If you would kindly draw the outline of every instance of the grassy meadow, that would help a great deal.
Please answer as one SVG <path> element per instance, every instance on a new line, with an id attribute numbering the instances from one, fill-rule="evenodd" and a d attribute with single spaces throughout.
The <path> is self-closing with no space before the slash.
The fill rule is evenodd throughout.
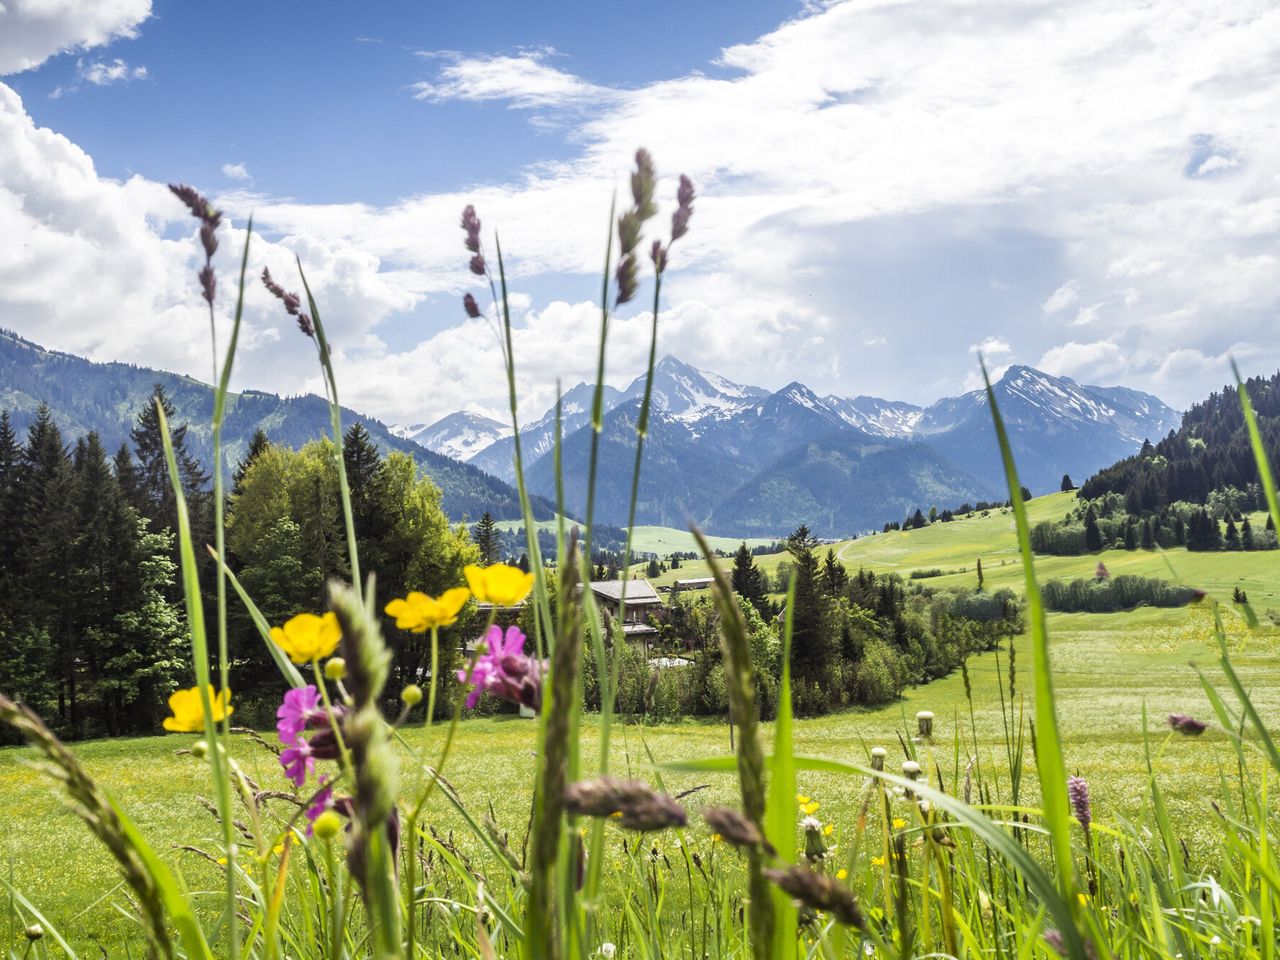
<path id="1" fill-rule="evenodd" d="M 1208 801 L 1221 772 L 1232 773 L 1235 755 L 1225 736 L 1211 732 L 1198 739 L 1171 736 L 1162 720 L 1171 711 L 1207 717 L 1210 708 L 1191 663 L 1216 676 L 1211 611 L 1203 606 L 1172 610 L 1143 609 L 1127 613 L 1050 615 L 1058 703 L 1068 771 L 1088 779 L 1099 824 L 1150 819 L 1143 754 L 1143 706 L 1148 711 L 1157 771 L 1172 816 L 1193 857 L 1212 857 Z M 126 893 L 110 858 L 67 808 L 59 790 L 32 765 L 29 750 L 0 749 L 4 802 L 0 807 L 0 851 L 8 878 L 87 956 L 104 946 L 111 955 L 138 934 L 116 908 Z M 1005 769 L 1002 695 L 1008 692 L 1008 652 L 971 658 L 972 715 L 960 673 L 908 691 L 903 700 L 890 706 L 795 722 L 796 754 L 863 763 L 871 746 L 889 747 L 892 765 L 903 756 L 897 737 L 913 733 L 916 710 L 936 712 L 936 754 L 945 787 L 953 790 L 972 754 L 994 772 Z M 75 748 L 89 771 L 119 801 L 193 890 L 217 891 L 218 870 L 186 844 L 212 851 L 217 845 L 217 822 L 197 801 L 210 791 L 206 766 L 185 753 L 195 734 L 88 742 Z M 464 720 L 447 777 L 476 816 L 492 805 L 497 820 L 518 842 L 528 818 L 538 725 L 515 718 Z M 867 538 L 843 546 L 846 565 L 893 564 L 895 569 L 961 565 L 981 548 L 989 583 L 1014 583 L 1020 567 L 1000 565 L 1009 518 L 994 516 Z M 659 763 L 730 754 L 727 724 L 704 722 L 652 726 L 632 720 L 614 735 L 614 772 L 624 765 L 649 776 L 647 749 Z M 1280 719 L 1280 645 L 1270 633 L 1246 634 L 1239 619 L 1229 614 L 1235 662 L 1265 720 Z M 1266 553 L 1190 555 L 1180 552 L 1173 562 L 1218 592 L 1240 580 L 1262 600 L 1276 579 L 1266 574 L 1280 557 Z M 857 817 L 862 784 L 834 774 L 799 773 L 798 788 L 821 803 L 820 817 L 847 832 Z M 738 788 L 733 775 L 666 773 L 663 780 L 673 793 L 705 785 L 689 805 L 734 803 Z M 473 856 L 486 857 L 455 811 L 437 793 L 425 821 Z M 280 784 L 279 762 L 264 749 L 244 741 L 236 753 L 250 776 L 268 789 Z M 1031 706 L 1031 657 L 1025 637 L 1015 645 L 1016 697 L 1029 716 Z M 1107 553 L 1111 568 L 1159 574 L 1160 556 Z M 1045 575 L 1087 575 L 1096 561 L 1086 557 L 1043 561 Z M 587 771 L 596 753 L 597 719 L 586 717 L 580 743 Z M 713 856 L 710 833 L 700 824 L 682 834 L 690 848 Z M 429 749 L 444 733 L 409 728 L 409 742 Z M 1032 501 L 1041 516 L 1058 512 L 1058 496 Z M 618 865 L 626 865 L 617 830 L 606 849 Z M 731 870 L 741 869 L 736 853 L 719 853 Z M 852 869 L 871 871 L 865 851 Z M 403 755 L 406 782 L 413 783 L 413 767 Z M 669 849 L 675 838 L 667 833 L 654 842 Z M 1034 791 L 1033 763 L 1023 784 Z M 49 863 L 74 865 L 52 872 Z"/>

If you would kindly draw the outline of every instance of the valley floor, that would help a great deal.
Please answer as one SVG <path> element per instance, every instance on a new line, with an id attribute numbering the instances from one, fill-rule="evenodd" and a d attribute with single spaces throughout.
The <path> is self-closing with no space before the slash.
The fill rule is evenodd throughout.
<path id="1" fill-rule="evenodd" d="M 1205 607 L 1108 615 L 1051 616 L 1055 669 L 1068 768 L 1089 780 L 1096 820 L 1107 825 L 1119 817 L 1147 819 L 1142 714 L 1147 709 L 1157 773 L 1168 795 L 1171 816 L 1196 856 L 1197 832 L 1210 814 L 1207 798 L 1232 753 L 1223 734 L 1211 732 L 1200 738 L 1169 737 L 1162 718 L 1173 710 L 1207 718 L 1210 710 L 1191 662 L 1217 677 L 1209 610 Z M 0 749 L 0 855 L 6 876 L 90 955 L 99 943 L 110 950 L 129 935 L 128 924 L 112 905 L 125 899 L 115 871 L 95 841 L 70 813 L 48 779 L 30 765 L 27 750 Z M 976 732 L 979 760 L 1006 788 L 1000 685 L 1007 691 L 1008 652 L 971 659 L 972 720 L 960 673 L 908 692 L 904 700 L 886 707 L 797 722 L 797 753 L 864 763 L 869 747 L 882 744 L 898 757 L 897 732 L 906 730 L 918 708 L 936 712 L 936 757 L 948 790 L 962 778 Z M 199 857 L 176 849 L 181 843 L 211 849 L 217 826 L 196 800 L 211 795 L 206 766 L 178 753 L 196 737 L 176 736 L 85 743 L 75 748 L 89 769 L 137 822 L 158 851 L 179 867 L 191 889 L 215 889 L 213 868 Z M 534 725 L 517 719 L 484 719 L 463 722 L 446 775 L 477 816 L 490 802 L 514 841 L 524 834 L 533 764 Z M 618 730 L 632 769 L 645 776 L 646 745 L 659 762 L 728 753 L 728 732 L 725 724 L 693 723 L 674 726 L 627 725 Z M 1280 668 L 1276 638 L 1261 634 L 1246 636 L 1237 618 L 1230 614 L 1235 660 L 1266 719 L 1280 721 Z M 823 821 L 850 826 L 861 800 L 861 780 L 800 773 L 800 790 L 820 801 Z M 674 792 L 710 783 L 691 803 L 733 802 L 735 781 L 727 775 L 666 774 L 666 786 Z M 249 774 L 270 788 L 286 786 L 272 754 L 245 739 L 236 753 Z M 1030 710 L 1031 653 L 1022 639 L 1016 644 L 1017 696 L 1021 709 Z M 457 815 L 438 797 L 431 812 L 442 831 L 459 824 Z M 430 755 L 441 735 L 414 730 L 408 736 Z M 583 757 L 593 758 L 598 731 L 589 719 L 584 734 Z M 408 756 L 403 767 L 407 786 L 420 778 Z M 693 826 L 687 842 L 707 844 L 704 828 Z M 621 744 L 615 745 L 614 771 L 624 764 Z M 1025 783 L 1035 782 L 1029 747 Z M 874 544 L 892 550 L 893 536 Z"/>

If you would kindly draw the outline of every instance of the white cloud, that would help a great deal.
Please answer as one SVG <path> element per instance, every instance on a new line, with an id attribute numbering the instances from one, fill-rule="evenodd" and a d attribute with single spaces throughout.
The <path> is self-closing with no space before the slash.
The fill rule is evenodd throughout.
<path id="1" fill-rule="evenodd" d="M 1092 382 L 1099 382 L 1115 375 L 1124 369 L 1126 364 L 1119 345 L 1109 340 L 1101 340 L 1088 343 L 1070 342 L 1056 346 L 1046 351 L 1037 366 L 1047 373 Z"/>
<path id="2" fill-rule="evenodd" d="M 1042 311 L 1047 314 L 1056 313 L 1074 304 L 1078 298 L 1079 290 L 1079 282 L 1074 279 L 1067 281 L 1060 286 L 1042 303 Z"/>
<path id="3" fill-rule="evenodd" d="M 1081 306 L 1072 320 L 1070 326 L 1086 326 L 1095 322 L 1098 318 L 1102 304 L 1096 303 L 1089 305 Z"/>
<path id="4" fill-rule="evenodd" d="M 238 181 L 248 181 L 252 179 L 244 162 L 238 162 L 236 163 L 226 163 L 222 165 L 221 170 L 224 176 L 230 179 Z"/>
<path id="5" fill-rule="evenodd" d="M 1005 338 L 994 336 L 989 336 L 979 343 L 973 344 L 969 347 L 970 353 L 989 359 L 1003 358 L 1011 356 L 1014 352 L 1012 347 Z"/>
<path id="6" fill-rule="evenodd" d="M 501 365 L 456 305 L 473 280 L 465 271 L 456 217 L 465 202 L 475 202 L 487 228 L 500 227 L 511 276 L 522 291 L 539 290 L 520 310 L 520 349 L 548 352 L 520 358 L 528 389 L 546 397 L 553 376 L 590 376 L 595 327 L 586 304 L 552 301 L 548 279 L 598 271 L 602 222 L 637 143 L 649 146 L 660 165 L 663 231 L 677 171 L 690 174 L 700 190 L 691 234 L 672 253 L 660 347 L 738 379 L 776 386 L 797 377 L 820 389 L 933 399 L 919 391 L 957 387 L 979 329 L 1018 329 L 1019 354 L 1169 392 L 1179 404 L 1221 379 L 1204 371 L 1179 381 L 1160 372 L 1180 349 L 1217 362 L 1231 343 L 1268 343 L 1280 273 L 1280 135 L 1272 111 L 1280 86 L 1280 10 L 1266 0 L 1230 0 L 1206 9 L 1166 0 L 1135 6 L 1083 0 L 1068 7 L 1010 4 L 957 8 L 907 0 L 867 0 L 815 7 L 757 40 L 724 50 L 714 75 L 689 73 L 626 89 L 601 86 L 549 51 L 426 58 L 430 76 L 413 89 L 425 110 L 442 101 L 506 104 L 567 125 L 568 158 L 527 167 L 477 189 L 423 194 L 386 204 L 314 204 L 239 191 L 218 198 L 234 218 L 253 210 L 270 239 L 254 256 L 287 278 L 295 251 L 313 272 L 344 370 L 344 398 L 386 418 L 426 421 L 467 404 L 502 409 Z M 15 94 L 0 87 L 0 305 L 8 323 L 54 346 L 202 373 L 201 331 L 175 333 L 195 300 L 190 244 L 160 232 L 180 214 L 156 183 L 104 181 L 74 144 L 30 122 Z M 269 341 L 280 320 L 255 298 L 250 327 L 259 339 L 243 356 L 241 382 L 285 391 L 307 384 L 309 357 Z M 995 237 L 1005 252 L 998 269 L 984 264 L 973 287 L 955 286 L 952 257 Z M 641 366 L 647 326 L 619 319 L 611 369 L 629 372 Z M 383 324 L 410 310 L 436 332 L 416 347 L 392 349 Z M 1091 325 L 1105 303 L 1107 340 L 1059 345 L 1061 315 Z M 918 224 L 938 211 L 959 211 L 941 254 Z M 898 274 L 876 273 L 874 255 L 895 242 L 905 249 Z M 1215 155 L 1234 160 L 1229 176 L 1198 176 Z M 847 286 L 861 271 L 876 296 L 859 299 Z M 985 283 L 993 271 L 1019 280 L 1010 290 Z M 841 232 L 857 226 L 872 243 L 845 244 Z M 1257 363 L 1280 363 L 1280 347 L 1253 354 Z M 99 42 L 79 32 L 50 49 Z M 934 302 L 908 295 L 948 282 Z M 0 66 L 10 43 L 0 19 Z M 886 344 L 867 352 L 868 330 Z"/>
<path id="7" fill-rule="evenodd" d="M 1238 159 L 1217 154 L 1207 157 L 1196 169 L 1195 175 L 1200 176 L 1221 172 L 1238 167 L 1241 163 Z"/>
<path id="8" fill-rule="evenodd" d="M 588 82 L 550 65 L 547 61 L 555 54 L 555 50 L 535 50 L 512 55 L 465 57 L 453 52 L 429 52 L 422 54 L 425 58 L 447 61 L 435 80 L 415 83 L 411 88 L 416 99 L 436 102 L 454 99 L 472 101 L 509 101 L 512 106 L 524 109 L 595 102 L 618 96 L 615 91 Z"/>
<path id="9" fill-rule="evenodd" d="M 50 98 L 55 99 L 79 89 L 85 84 L 102 87 L 144 79 L 148 76 L 148 69 L 142 65 L 132 67 L 122 59 L 117 58 L 111 61 L 97 61 L 87 62 L 83 59 L 76 61 L 77 81 L 69 86 L 58 86 L 49 94 Z"/>
<path id="10" fill-rule="evenodd" d="M 8 0 L 0 5 L 0 76 L 34 68 L 53 55 L 66 50 L 87 49 L 105 44 L 116 38 L 135 36 L 137 27 L 150 15 L 152 0 Z"/>

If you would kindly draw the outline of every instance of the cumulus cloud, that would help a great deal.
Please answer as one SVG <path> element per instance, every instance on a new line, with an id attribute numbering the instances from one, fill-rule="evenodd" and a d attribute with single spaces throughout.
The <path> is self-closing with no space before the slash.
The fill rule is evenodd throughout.
<path id="1" fill-rule="evenodd" d="M 511 122 L 556 120 L 568 127 L 566 159 L 535 165 L 477 189 L 425 193 L 387 204 L 315 204 L 238 190 L 217 198 L 235 219 L 253 210 L 268 239 L 255 255 L 286 276 L 295 252 L 313 269 L 344 369 L 344 397 L 387 419 L 429 420 L 467 404 L 502 409 L 501 363 L 481 339 L 488 327 L 462 321 L 457 299 L 469 284 L 455 223 L 463 203 L 475 202 L 488 229 L 500 225 L 513 283 L 538 292 L 519 313 L 517 339 L 530 352 L 521 372 L 538 403 L 548 398 L 554 376 L 588 377 L 595 328 L 589 305 L 546 295 L 551 280 L 591 276 L 599 269 L 600 225 L 637 143 L 648 145 L 660 163 L 663 230 L 678 171 L 690 174 L 700 190 L 692 233 L 673 250 L 661 347 L 738 379 L 776 387 L 797 376 L 821 391 L 876 392 L 920 401 L 960 387 L 977 329 L 1018 329 L 1019 351 L 1060 372 L 1120 379 L 1184 404 L 1219 379 L 1205 371 L 1180 380 L 1162 372 L 1179 350 L 1218 362 L 1231 344 L 1270 343 L 1280 274 L 1280 135 L 1271 113 L 1280 85 L 1280 10 L 1266 0 L 1231 0 L 1206 11 L 1168 0 L 1133 7 L 1083 0 L 1067 8 L 1007 4 L 967 8 L 894 0 L 813 6 L 762 37 L 724 50 L 710 73 L 689 72 L 626 89 L 596 84 L 550 50 L 465 55 L 451 51 L 420 60 L 427 75 L 411 92 L 424 102 L 497 103 L 518 109 Z M 0 219 L 19 225 L 0 238 L 0 305 L 12 324 L 56 346 L 201 372 L 199 332 L 156 343 L 156 324 L 181 314 L 193 299 L 188 246 L 174 236 L 172 205 L 155 183 L 104 181 L 74 144 L 33 124 L 11 90 L 0 91 Z M 279 320 L 262 312 L 250 318 L 259 348 L 246 350 L 240 376 L 257 386 L 291 391 L 308 382 L 303 361 L 270 340 Z M 611 356 L 620 376 L 642 366 L 646 320 L 619 319 Z M 391 349 L 384 323 L 412 311 L 434 332 L 415 347 Z M 986 244 L 1002 250 L 998 285 L 986 265 L 969 287 L 955 254 Z M 1060 343 L 1064 316 L 1093 331 L 1104 303 L 1107 340 Z M 880 245 L 903 247 L 900 275 L 875 274 Z M 82 31 L 25 60 L 97 41 Z M 840 242 L 853 225 L 866 225 L 869 245 Z M 950 231 L 943 246 L 917 226 L 940 222 Z M 1252 353 L 1258 364 L 1280 364 L 1280 346 Z M 129 32 L 139 21 L 118 17 L 102 36 Z M 127 272 L 108 256 L 114 244 L 126 251 Z M 0 20 L 0 65 L 10 41 Z"/>
<path id="2" fill-rule="evenodd" d="M 82 59 L 77 61 L 77 81 L 70 85 L 57 87 L 49 94 L 50 98 L 55 99 L 80 89 L 86 84 L 101 87 L 145 79 L 148 75 L 148 70 L 144 65 L 131 66 L 122 59 L 117 58 L 111 61 L 97 61 L 87 62 Z"/>
<path id="3" fill-rule="evenodd" d="M 151 0 L 61 0 L 55 3 L 44 0 L 5 0 L 0 6 L 0 75 L 11 74 L 35 68 L 55 54 L 68 50 L 94 48 L 117 38 L 134 36 L 139 25 L 151 14 Z"/>
<path id="4" fill-rule="evenodd" d="M 238 181 L 247 181 L 252 179 L 244 162 L 238 162 L 236 163 L 226 163 L 222 165 L 221 170 L 224 176 L 230 179 Z"/>

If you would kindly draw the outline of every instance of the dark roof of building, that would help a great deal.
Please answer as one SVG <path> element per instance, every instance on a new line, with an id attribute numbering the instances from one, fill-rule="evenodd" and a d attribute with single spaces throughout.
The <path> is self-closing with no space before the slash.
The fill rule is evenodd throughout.
<path id="1" fill-rule="evenodd" d="M 626 590 L 625 600 L 628 605 L 660 604 L 662 602 L 651 583 L 646 579 L 593 581 L 590 584 L 592 592 L 601 598 L 616 602 L 621 601 L 624 582 Z"/>

